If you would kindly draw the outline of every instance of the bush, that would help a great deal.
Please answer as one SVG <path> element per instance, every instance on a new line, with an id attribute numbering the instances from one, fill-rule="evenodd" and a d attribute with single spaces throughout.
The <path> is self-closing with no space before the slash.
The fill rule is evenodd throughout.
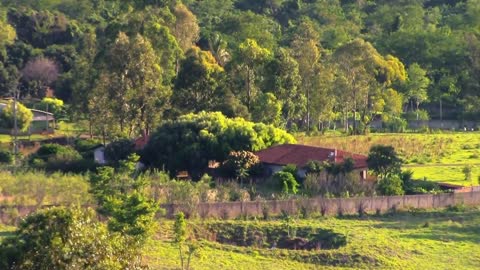
<path id="1" fill-rule="evenodd" d="M 299 185 L 292 173 L 288 172 L 281 171 L 274 174 L 273 177 L 275 181 L 279 186 L 284 194 L 297 194 Z"/>
<path id="2" fill-rule="evenodd" d="M 403 182 L 401 178 L 397 175 L 391 175 L 387 177 L 380 180 L 378 184 L 377 189 L 378 190 L 380 194 L 388 196 L 401 195 L 405 193 L 403 189 Z"/>
<path id="3" fill-rule="evenodd" d="M 387 129 L 391 132 L 401 133 L 406 131 L 408 124 L 406 120 L 400 117 L 393 116 L 395 117 L 390 117 L 386 120 L 385 120 L 384 124 L 386 128 Z"/>
<path id="4" fill-rule="evenodd" d="M 260 162 L 259 158 L 254 153 L 247 151 L 232 151 L 227 158 L 222 164 L 221 171 L 224 176 L 233 178 L 238 179 L 242 179 L 251 176 L 256 173 L 255 167 L 259 166 Z"/>
<path id="5" fill-rule="evenodd" d="M 0 150 L 0 163 L 9 165 L 10 164 L 13 162 L 14 157 L 12 153 L 8 151 L 2 150 Z"/>
<path id="6" fill-rule="evenodd" d="M 128 156 L 134 153 L 134 148 L 135 146 L 133 141 L 129 139 L 122 139 L 112 142 L 105 147 L 105 158 L 110 162 L 117 165 L 120 160 L 124 160 L 128 158 Z"/>
<path id="7" fill-rule="evenodd" d="M 430 117 L 427 111 L 425 110 L 420 109 L 417 111 L 410 111 L 406 113 L 405 114 L 404 116 L 407 121 L 416 121 L 417 119 L 417 113 L 418 115 L 418 120 L 421 121 L 426 121 L 430 120 Z"/>
<path id="8" fill-rule="evenodd" d="M 27 108 L 18 102 L 16 103 L 17 113 L 17 126 L 19 130 L 23 132 L 27 131 L 33 119 L 33 113 Z M 9 101 L 6 107 L 1 110 L 0 115 L 0 127 L 6 129 L 12 129 L 14 128 L 13 105 L 13 101 Z"/>
<path id="9" fill-rule="evenodd" d="M 0 246 L 0 269 L 103 269 L 107 270 L 114 269 L 140 269 L 140 264 L 138 251 L 130 246 L 126 240 L 118 235 L 109 233 L 104 225 L 96 221 L 93 210 L 84 211 L 76 209 L 54 208 L 34 213 L 26 218 L 20 225 L 14 235 L 5 239 Z"/>
<path id="10" fill-rule="evenodd" d="M 324 168 L 322 163 L 318 161 L 314 160 L 312 161 L 310 161 L 306 164 L 305 169 L 307 174 L 317 174 L 321 172 Z"/>
<path id="11" fill-rule="evenodd" d="M 216 235 L 214 241 L 221 243 L 242 246 L 252 246 L 262 248 L 270 248 L 275 244 L 282 249 L 305 249 L 309 250 L 316 249 L 336 249 L 347 245 L 347 240 L 346 236 L 328 229 L 316 228 L 294 225 L 290 226 L 278 225 L 270 225 L 248 224 L 240 222 L 212 222 L 205 225 L 206 228 L 196 228 L 195 232 L 199 238 L 207 231 L 207 235 Z M 297 240 L 301 244 L 293 245 Z M 296 234 L 291 234 L 293 229 Z"/>
<path id="12" fill-rule="evenodd" d="M 43 144 L 35 154 L 30 157 L 30 164 L 35 168 L 39 169 L 43 169 L 47 171 L 52 171 L 75 172 L 79 173 L 95 169 L 96 165 L 93 160 L 89 160 L 83 159 L 79 152 L 73 148 L 69 146 L 64 146 L 57 144 Z"/>

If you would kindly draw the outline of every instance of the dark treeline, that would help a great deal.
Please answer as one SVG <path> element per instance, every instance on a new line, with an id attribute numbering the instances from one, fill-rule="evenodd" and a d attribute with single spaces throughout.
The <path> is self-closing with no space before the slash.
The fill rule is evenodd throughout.
<path id="1" fill-rule="evenodd" d="M 356 118 L 352 130 L 357 133 L 365 132 L 375 118 L 380 117 L 387 125 L 400 126 L 407 120 L 435 118 L 466 120 L 480 118 L 480 0 L 410 0 L 388 1 L 352 0 L 211 0 L 206 1 L 144 0 L 131 1 L 109 0 L 4 0 L 0 6 L 0 96 L 10 96 L 13 89 L 18 88 L 22 100 L 54 95 L 69 104 L 71 119 L 89 119 L 94 134 L 110 137 L 133 136 L 152 130 L 161 120 L 174 118 L 187 113 L 205 111 L 220 111 L 227 116 L 236 116 L 293 130 L 313 130 L 326 128 L 334 121 Z"/>

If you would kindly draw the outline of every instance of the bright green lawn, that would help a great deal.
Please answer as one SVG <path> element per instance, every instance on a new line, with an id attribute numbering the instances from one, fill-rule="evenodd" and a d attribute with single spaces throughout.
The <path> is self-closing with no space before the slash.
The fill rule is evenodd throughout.
<path id="1" fill-rule="evenodd" d="M 476 180 L 480 175 L 480 133 L 476 132 L 468 132 L 464 133 L 426 134 L 373 134 L 366 136 L 334 136 L 298 137 L 299 143 L 341 149 L 357 153 L 368 154 L 370 147 L 377 144 L 392 145 L 398 151 L 409 166 L 414 166 L 407 168 L 413 171 L 415 179 L 422 179 L 425 177 L 429 180 L 453 183 L 458 184 L 470 185 L 472 181 L 465 181 L 462 171 L 463 167 L 468 164 L 473 167 L 472 179 Z M 447 165 L 454 165 L 444 167 L 440 164 Z"/>
<path id="2" fill-rule="evenodd" d="M 479 185 L 480 170 L 480 166 L 472 166 L 472 175 L 471 180 L 465 180 L 465 175 L 462 171 L 465 166 L 427 166 L 425 167 L 418 167 L 406 168 L 414 171 L 414 179 L 420 179 L 427 178 L 427 180 L 439 182 L 443 182 L 462 185 L 466 186 L 475 185 Z"/>
<path id="3" fill-rule="evenodd" d="M 329 228 L 348 235 L 348 245 L 337 250 L 325 251 L 305 251 L 257 250 L 210 243 L 206 243 L 200 252 L 200 257 L 193 260 L 194 269 L 319 269 L 332 269 L 339 264 L 333 259 L 322 264 L 312 264 L 302 263 L 301 259 L 297 259 L 300 255 L 319 256 L 323 254 L 329 254 L 331 258 L 343 258 L 343 267 L 351 269 L 480 269 L 480 210 L 469 210 L 464 213 L 457 213 L 444 211 L 434 212 L 421 212 L 403 213 L 392 216 L 360 218 L 324 218 L 296 221 L 300 225 L 309 225 L 317 227 Z M 153 269 L 177 269 L 179 261 L 177 251 L 171 243 L 165 240 L 152 241 L 146 253 L 148 262 Z M 355 258 L 367 258 L 367 261 L 359 262 Z"/>

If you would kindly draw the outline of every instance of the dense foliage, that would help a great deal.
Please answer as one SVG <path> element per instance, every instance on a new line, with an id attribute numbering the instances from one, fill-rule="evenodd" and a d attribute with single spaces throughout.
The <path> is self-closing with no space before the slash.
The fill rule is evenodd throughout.
<path id="1" fill-rule="evenodd" d="M 458 119 L 476 119 L 479 115 L 480 38 L 478 33 L 480 4 L 478 0 L 454 1 L 411 0 L 399 1 L 298 1 L 294 0 L 262 1 L 239 0 L 183 1 L 96 1 L 90 0 L 68 1 L 3 1 L 0 8 L 0 95 L 9 96 L 17 85 L 22 99 L 29 97 L 38 98 L 54 95 L 70 106 L 70 117 L 90 120 L 92 133 L 108 138 L 132 137 L 154 129 L 165 119 L 192 112 L 219 111 L 230 117 L 238 116 L 294 130 L 299 129 L 310 130 L 327 128 L 332 121 L 352 119 L 354 133 L 368 132 L 369 124 L 380 116 L 391 130 L 401 131 L 403 127 L 402 117 L 417 120 L 429 118 Z"/>
<path id="2" fill-rule="evenodd" d="M 202 112 L 198 114 L 190 114 L 180 117 L 176 120 L 167 122 L 162 125 L 151 135 L 151 139 L 144 150 L 142 158 L 149 166 L 164 168 L 173 174 L 179 171 L 187 171 L 195 178 L 199 178 L 208 166 L 209 161 L 215 160 L 220 162 L 225 160 L 231 151 L 247 150 L 252 151 L 263 149 L 275 144 L 292 143 L 295 139 L 283 130 L 265 124 L 249 122 L 241 118 L 228 118 L 218 112 L 212 113 Z"/>
<path id="3" fill-rule="evenodd" d="M 0 246 L 0 264 L 2 269 L 110 269 L 142 269 L 137 258 L 138 253 L 129 247 L 123 239 L 117 235 L 108 232 L 107 227 L 95 220 L 94 212 L 90 209 L 86 211 L 76 209 L 58 208 L 53 208 L 40 211 L 27 217 L 20 225 L 14 235 L 4 240 Z"/>
<path id="4" fill-rule="evenodd" d="M 27 131 L 32 121 L 33 117 L 33 113 L 22 104 L 17 102 L 16 105 L 16 110 L 14 107 L 14 101 L 9 101 L 5 107 L 1 108 L 0 115 L 0 128 L 11 130 L 15 127 L 14 113 L 16 114 L 17 122 L 17 127 L 19 131 L 23 132 Z"/>

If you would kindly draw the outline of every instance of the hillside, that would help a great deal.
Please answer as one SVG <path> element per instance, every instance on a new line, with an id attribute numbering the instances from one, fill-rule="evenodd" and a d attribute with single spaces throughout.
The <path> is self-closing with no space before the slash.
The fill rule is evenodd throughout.
<path id="1" fill-rule="evenodd" d="M 120 1 L 116 0 L 42 1 L 14 0 L 0 3 L 0 96 L 10 96 L 13 89 L 18 88 L 18 96 L 25 102 L 53 95 L 65 101 L 68 108 L 67 120 L 89 119 L 94 134 L 102 134 L 109 138 L 137 135 L 155 128 L 160 121 L 191 112 L 220 111 L 229 116 L 239 116 L 287 128 L 292 131 L 328 128 L 330 122 L 355 118 L 359 125 L 352 127 L 355 133 L 365 132 L 373 119 L 380 116 L 391 130 L 400 130 L 406 120 L 436 118 L 466 120 L 479 118 L 480 28 L 480 0 L 458 1 L 428 0 L 379 1 L 322 0 L 316 1 L 284 0 L 271 1 L 237 0 L 181 1 L 165 0 Z"/>

